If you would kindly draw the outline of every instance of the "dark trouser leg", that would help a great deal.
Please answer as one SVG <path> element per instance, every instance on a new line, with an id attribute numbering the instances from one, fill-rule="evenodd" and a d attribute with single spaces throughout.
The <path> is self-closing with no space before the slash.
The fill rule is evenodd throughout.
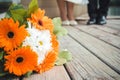
<path id="1" fill-rule="evenodd" d="M 96 17 L 97 13 L 97 1 L 99 0 L 89 0 L 88 9 L 88 14 L 90 18 L 92 18 Z"/>
<path id="2" fill-rule="evenodd" d="M 103 25 L 107 23 L 106 20 L 108 9 L 110 1 L 111 0 L 99 0 L 99 7 L 98 11 L 97 24 Z"/>
<path id="3" fill-rule="evenodd" d="M 98 15 L 104 15 L 106 18 L 107 14 L 109 5 L 110 1 L 111 0 L 99 0 L 99 5 L 100 5 L 98 13 L 100 14 Z"/>
<path id="4" fill-rule="evenodd" d="M 97 1 L 99 0 L 89 0 L 88 9 L 88 14 L 90 19 L 88 20 L 87 24 L 90 25 L 95 24 L 96 23 L 97 11 L 97 6 L 98 8 Z"/>

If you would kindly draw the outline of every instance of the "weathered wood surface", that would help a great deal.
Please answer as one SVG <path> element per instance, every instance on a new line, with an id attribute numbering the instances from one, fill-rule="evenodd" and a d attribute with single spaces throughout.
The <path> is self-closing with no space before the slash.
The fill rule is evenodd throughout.
<path id="1" fill-rule="evenodd" d="M 83 27 L 77 27 L 77 29 L 78 29 L 85 32 L 86 33 L 90 34 L 91 35 L 104 41 L 116 47 L 120 48 L 120 44 L 119 40 L 120 42 L 120 37 L 114 34 L 116 34 L 120 31 L 118 31 L 114 30 L 116 31 L 110 30 L 110 29 L 106 27 L 107 28 L 103 28 L 106 29 L 103 31 L 104 30 L 100 30 L 103 26 L 99 26 L 96 25 L 92 26 L 92 25 L 88 27 L 89 26 L 83 25 L 81 26 Z M 111 31 L 111 33 L 104 31 L 106 30 L 110 31 Z M 102 27 L 100 28 L 98 27 Z"/>
<path id="2" fill-rule="evenodd" d="M 62 48 L 66 48 L 71 52 L 73 56 L 73 60 L 65 65 L 65 66 L 67 69 L 69 73 L 72 78 L 72 80 L 100 80 L 98 79 L 103 80 L 118 80 L 120 79 L 120 75 L 118 74 L 114 71 L 108 66 L 103 62 L 97 58 L 94 54 L 81 45 L 77 40 L 77 42 L 69 36 L 66 36 L 60 40 L 61 42 L 61 44 Z M 73 33 L 75 32 L 73 31 L 72 31 Z M 81 38 L 80 35 L 79 38 Z M 70 28 L 69 26 L 68 28 Z M 72 28 L 71 30 L 73 30 Z M 71 33 L 70 31 L 69 33 Z M 86 37 L 85 35 L 84 37 Z M 94 46 L 93 47 L 94 49 Z"/>
<path id="3" fill-rule="evenodd" d="M 119 32 L 120 34 L 119 25 L 116 25 L 120 20 L 115 21 L 115 25 L 113 21 L 111 28 L 109 24 L 109 23 L 111 19 L 108 22 L 108 24 L 103 26 L 97 25 L 86 26 L 85 21 L 83 20 L 78 23 L 83 23 L 78 26 L 72 27 L 65 26 L 69 33 L 68 36 L 65 37 L 60 40 L 61 42 L 61 46 L 62 48 L 66 48 L 73 53 L 73 60 L 65 65 L 69 73 L 73 80 L 120 80 L 120 57 L 120 39 Z M 114 27 L 115 26 L 115 29 Z"/>
<path id="4" fill-rule="evenodd" d="M 69 35 L 75 39 L 76 41 L 77 39 L 77 42 L 84 46 L 84 47 L 90 51 L 97 57 L 103 61 L 108 65 L 114 69 L 115 70 L 119 72 L 120 74 L 120 62 L 119 64 L 120 60 L 120 57 L 119 59 L 120 55 L 120 50 L 102 41 L 96 38 L 81 31 L 76 28 L 72 27 L 66 27 L 69 32 Z"/>

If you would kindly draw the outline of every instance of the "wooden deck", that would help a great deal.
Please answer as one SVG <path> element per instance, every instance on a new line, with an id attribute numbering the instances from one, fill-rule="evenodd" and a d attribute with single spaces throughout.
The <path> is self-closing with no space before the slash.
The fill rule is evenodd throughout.
<path id="1" fill-rule="evenodd" d="M 42 74 L 34 74 L 32 75 L 28 78 L 23 78 L 23 80 L 120 80 L 120 17 L 111 17 L 107 19 L 108 23 L 107 24 L 103 26 L 97 25 L 93 25 L 87 26 L 86 23 L 87 19 L 81 19 L 79 22 L 78 20 L 79 24 L 78 26 L 64 26 L 68 31 L 69 32 L 68 35 L 59 38 L 60 44 L 60 48 L 63 49 L 67 49 L 71 52 L 73 57 L 72 61 L 71 61 L 66 64 L 62 66 L 56 66 L 50 70 Z M 18 79 L 13 79 L 16 80 L 20 80 Z M 2 79 L 0 79 L 0 80 L 4 80 Z"/>

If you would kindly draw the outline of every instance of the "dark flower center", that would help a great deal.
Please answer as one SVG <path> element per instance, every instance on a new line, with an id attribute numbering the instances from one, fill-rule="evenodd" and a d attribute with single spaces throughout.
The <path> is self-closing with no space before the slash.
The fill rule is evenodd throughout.
<path id="1" fill-rule="evenodd" d="M 23 57 L 19 57 L 15 60 L 19 63 L 23 62 Z"/>
<path id="2" fill-rule="evenodd" d="M 14 33 L 12 32 L 8 32 L 8 34 L 7 34 L 9 38 L 13 38 L 14 37 Z"/>
<path id="3" fill-rule="evenodd" d="M 41 19 L 40 21 L 39 19 L 38 24 L 42 26 L 43 25 Z"/>

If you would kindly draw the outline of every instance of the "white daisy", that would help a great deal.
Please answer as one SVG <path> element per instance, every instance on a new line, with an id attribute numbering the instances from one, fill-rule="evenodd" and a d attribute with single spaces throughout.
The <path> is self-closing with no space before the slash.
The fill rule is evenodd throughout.
<path id="1" fill-rule="evenodd" d="M 26 28 L 29 34 L 29 36 L 27 36 L 23 43 L 23 46 L 30 46 L 34 52 L 35 51 L 38 55 L 38 64 L 42 63 L 42 62 L 45 58 L 46 54 L 51 50 L 52 50 L 51 35 L 49 30 L 39 30 L 32 26 L 31 27 L 31 23 L 28 23 L 28 26 L 30 27 Z"/>

